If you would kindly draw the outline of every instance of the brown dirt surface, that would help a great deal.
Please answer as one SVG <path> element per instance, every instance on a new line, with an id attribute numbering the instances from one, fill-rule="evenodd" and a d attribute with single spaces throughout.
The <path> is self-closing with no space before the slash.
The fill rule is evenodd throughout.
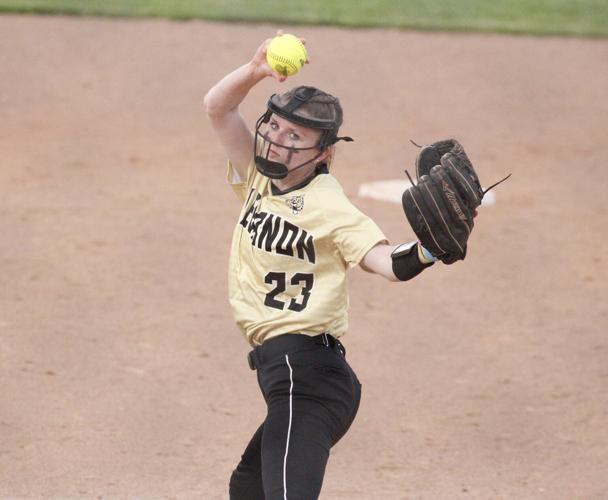
<path id="1" fill-rule="evenodd" d="M 203 95 L 219 78 L 246 60 L 276 26 L 143 20 L 2 16 L 0 20 L 0 228 L 0 395 L 0 498 L 227 498 L 228 476 L 265 412 L 256 381 L 245 360 L 248 347 L 233 322 L 227 298 L 228 246 L 240 206 L 225 184 L 225 157 L 201 109 Z M 315 84 L 341 97 L 345 110 L 344 132 L 357 140 L 340 146 L 334 171 L 355 203 L 375 220 L 394 243 L 414 239 L 398 204 L 357 197 L 360 183 L 401 177 L 417 155 L 408 138 L 423 143 L 453 135 L 463 141 L 486 186 L 512 171 L 514 177 L 496 189 L 497 204 L 481 208 L 466 260 L 449 267 L 438 265 L 410 283 L 395 285 L 356 269 L 351 275 L 351 328 L 345 340 L 350 361 L 363 383 L 363 403 L 352 430 L 332 451 L 322 499 L 604 499 L 608 494 L 608 342 L 607 279 L 608 233 L 606 141 L 608 126 L 608 41 L 285 26 L 307 40 L 311 63 L 290 83 Z M 267 96 L 286 87 L 269 80 L 253 90 L 241 109 L 251 124 L 263 110 Z"/>

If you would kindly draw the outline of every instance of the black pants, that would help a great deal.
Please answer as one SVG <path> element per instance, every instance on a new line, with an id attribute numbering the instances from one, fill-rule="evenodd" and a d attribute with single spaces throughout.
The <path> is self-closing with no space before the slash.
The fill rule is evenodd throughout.
<path id="1" fill-rule="evenodd" d="M 330 449 L 348 430 L 358 410 L 361 393 L 361 386 L 355 374 L 346 361 L 344 348 L 338 341 L 325 334 L 315 337 L 293 334 L 287 334 L 269 340 L 250 353 L 250 365 L 257 370 L 258 382 L 268 408 L 266 419 L 254 434 L 230 480 L 230 500 L 315 500 L 319 496 Z"/>

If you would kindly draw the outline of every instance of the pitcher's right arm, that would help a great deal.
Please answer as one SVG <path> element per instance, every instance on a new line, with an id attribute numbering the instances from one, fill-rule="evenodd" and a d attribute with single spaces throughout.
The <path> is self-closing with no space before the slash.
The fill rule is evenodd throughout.
<path id="1" fill-rule="evenodd" d="M 265 78 L 271 76 L 282 82 L 287 78 L 272 71 L 266 61 L 266 47 L 271 39 L 267 39 L 258 48 L 252 59 L 247 63 L 228 74 L 211 88 L 207 93 L 204 99 L 204 109 L 210 120 L 212 126 L 234 168 L 241 178 L 245 179 L 248 166 L 253 156 L 253 145 L 254 137 L 239 110 L 239 106 L 253 87 Z"/>

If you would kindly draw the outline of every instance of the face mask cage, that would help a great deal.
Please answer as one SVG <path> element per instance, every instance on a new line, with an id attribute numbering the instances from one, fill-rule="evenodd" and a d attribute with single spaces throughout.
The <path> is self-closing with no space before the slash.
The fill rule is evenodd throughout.
<path id="1" fill-rule="evenodd" d="M 257 169 L 264 175 L 273 179 L 283 179 L 288 175 L 289 171 L 285 164 L 268 159 L 271 147 L 287 150 L 287 154 L 286 163 L 289 164 L 294 154 L 299 154 L 297 152 L 318 149 L 319 153 L 311 159 L 293 168 L 292 171 L 309 164 L 321 156 L 325 148 L 320 147 L 321 141 L 314 146 L 301 148 L 283 145 L 273 141 L 268 136 L 268 134 L 261 131 L 262 127 L 269 122 L 272 112 L 268 111 L 257 120 L 256 127 L 254 145 L 254 157 Z"/>
<path id="2" fill-rule="evenodd" d="M 313 158 L 293 168 L 292 171 L 307 165 L 320 157 L 325 149 L 341 140 L 352 141 L 351 137 L 336 137 L 339 125 L 332 119 L 327 119 L 308 117 L 293 113 L 296 109 L 321 92 L 317 88 L 311 87 L 301 87 L 296 90 L 291 98 L 285 105 L 281 105 L 278 94 L 272 95 L 267 104 L 267 110 L 256 122 L 254 142 L 254 156 L 256 167 L 260 173 L 272 179 L 283 179 L 290 173 L 286 165 L 268 159 L 271 146 L 283 148 L 288 150 L 287 163 L 291 162 L 293 155 L 300 151 L 318 149 L 320 153 Z M 270 140 L 266 134 L 261 132 L 261 127 L 268 123 L 273 113 L 291 122 L 310 128 L 321 130 L 321 137 L 315 146 L 304 148 L 298 148 L 282 145 Z"/>

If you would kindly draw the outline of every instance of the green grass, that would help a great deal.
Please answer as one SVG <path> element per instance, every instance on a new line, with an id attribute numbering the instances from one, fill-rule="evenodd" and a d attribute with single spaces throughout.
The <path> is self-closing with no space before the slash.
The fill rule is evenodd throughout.
<path id="1" fill-rule="evenodd" d="M 495 32 L 546 35 L 561 35 L 595 37 L 608 37 L 608 0 L 11 0 L 10 0 L 0 0 L 0 12 L 11 13 L 91 15 L 130 17 L 162 17 L 181 20 L 199 18 L 213 20 L 286 24 L 335 25 L 354 27 L 386 27 L 428 30 Z"/>

